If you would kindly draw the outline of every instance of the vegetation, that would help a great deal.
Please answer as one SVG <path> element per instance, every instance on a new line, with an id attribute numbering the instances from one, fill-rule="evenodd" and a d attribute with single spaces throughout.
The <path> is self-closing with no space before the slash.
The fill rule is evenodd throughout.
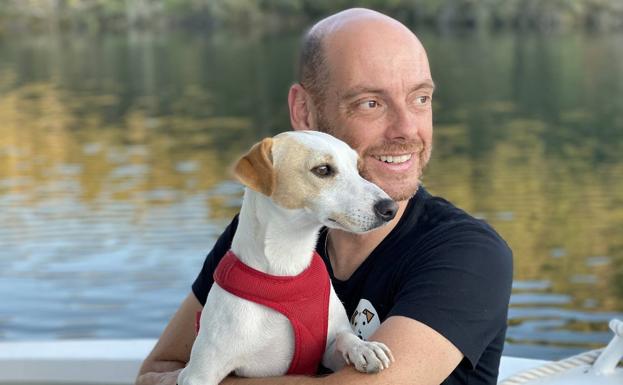
<path id="1" fill-rule="evenodd" d="M 180 28 L 193 29 L 220 26 L 255 30 L 274 29 L 280 30 L 313 20 L 329 13 L 353 6 L 363 6 L 383 11 L 408 23 L 426 24 L 440 28 L 508 28 L 550 30 L 554 29 L 585 28 L 606 30 L 623 29 L 623 3 L 619 0 L 375 0 L 356 1 L 352 0 L 3 0 L 0 9 L 0 31 L 15 30 L 37 30 L 41 31 L 58 30 L 119 30 L 151 28 Z"/>

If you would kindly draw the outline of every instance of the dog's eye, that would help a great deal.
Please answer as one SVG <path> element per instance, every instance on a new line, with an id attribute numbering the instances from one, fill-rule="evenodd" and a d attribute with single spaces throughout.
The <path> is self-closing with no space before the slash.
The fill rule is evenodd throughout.
<path id="1" fill-rule="evenodd" d="M 335 172 L 331 166 L 329 165 L 323 165 L 312 168 L 311 172 L 315 174 L 317 176 L 323 178 L 329 177 L 335 174 Z"/>

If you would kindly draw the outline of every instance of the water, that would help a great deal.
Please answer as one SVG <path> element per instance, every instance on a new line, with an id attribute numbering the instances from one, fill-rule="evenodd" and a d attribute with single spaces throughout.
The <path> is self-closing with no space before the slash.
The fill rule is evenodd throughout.
<path id="1" fill-rule="evenodd" d="M 209 34 L 137 33 L 126 35 L 78 36 L 74 35 L 6 36 L 0 38 L 0 340 L 25 340 L 73 338 L 134 338 L 157 337 L 189 288 L 214 240 L 240 206 L 241 187 L 231 180 L 229 169 L 235 157 L 260 138 L 289 129 L 285 94 L 293 78 L 293 64 L 298 37 L 296 33 L 270 37 L 248 37 L 229 32 Z M 437 87 L 435 98 L 435 150 L 424 181 L 429 190 L 488 220 L 508 241 L 515 252 L 515 277 L 505 354 L 553 359 L 603 345 L 610 339 L 606 321 L 623 314 L 623 35 L 439 34 L 423 31 L 419 34 L 428 50 Z"/>

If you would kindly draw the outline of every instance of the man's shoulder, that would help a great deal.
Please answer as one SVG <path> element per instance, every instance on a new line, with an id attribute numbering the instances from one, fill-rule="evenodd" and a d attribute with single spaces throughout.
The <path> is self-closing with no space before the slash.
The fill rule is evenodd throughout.
<path id="1" fill-rule="evenodd" d="M 473 216 L 464 210 L 442 197 L 433 195 L 427 191 L 424 187 L 421 187 L 413 198 L 409 202 L 406 214 L 405 225 L 405 230 L 422 234 L 442 228 L 447 231 L 450 228 L 455 227 L 459 230 L 468 228 L 474 226 L 491 228 L 486 222 Z"/>
<path id="2" fill-rule="evenodd" d="M 421 198 L 423 201 L 421 211 L 421 220 L 432 226 L 460 223 L 465 225 L 481 223 L 481 221 L 473 216 L 469 213 L 443 197 L 431 194 L 426 190 L 422 190 Z M 416 199 L 419 198 L 416 194 Z"/>
<path id="3" fill-rule="evenodd" d="M 509 246 L 500 234 L 489 224 L 483 219 L 475 217 L 451 202 L 439 196 L 435 196 L 424 190 L 413 197 L 416 201 L 409 203 L 412 205 L 409 218 L 410 224 L 407 229 L 404 239 L 413 244 L 419 244 L 428 249 L 435 247 L 454 247 L 458 245 L 469 248 L 480 247 L 497 248 L 499 252 L 507 255 L 511 254 Z"/>

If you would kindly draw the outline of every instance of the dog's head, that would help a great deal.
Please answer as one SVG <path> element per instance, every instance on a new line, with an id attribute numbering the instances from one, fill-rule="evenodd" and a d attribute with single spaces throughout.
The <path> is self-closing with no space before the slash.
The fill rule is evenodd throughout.
<path id="1" fill-rule="evenodd" d="M 267 138 L 253 146 L 251 150 L 239 160 L 234 169 L 235 175 L 244 185 L 271 198 L 276 205 L 289 210 L 299 210 L 313 217 L 323 225 L 352 232 L 365 232 L 380 226 L 394 218 L 398 207 L 383 190 L 360 176 L 358 170 L 358 154 L 345 143 L 331 135 L 314 131 L 291 131 Z"/>

